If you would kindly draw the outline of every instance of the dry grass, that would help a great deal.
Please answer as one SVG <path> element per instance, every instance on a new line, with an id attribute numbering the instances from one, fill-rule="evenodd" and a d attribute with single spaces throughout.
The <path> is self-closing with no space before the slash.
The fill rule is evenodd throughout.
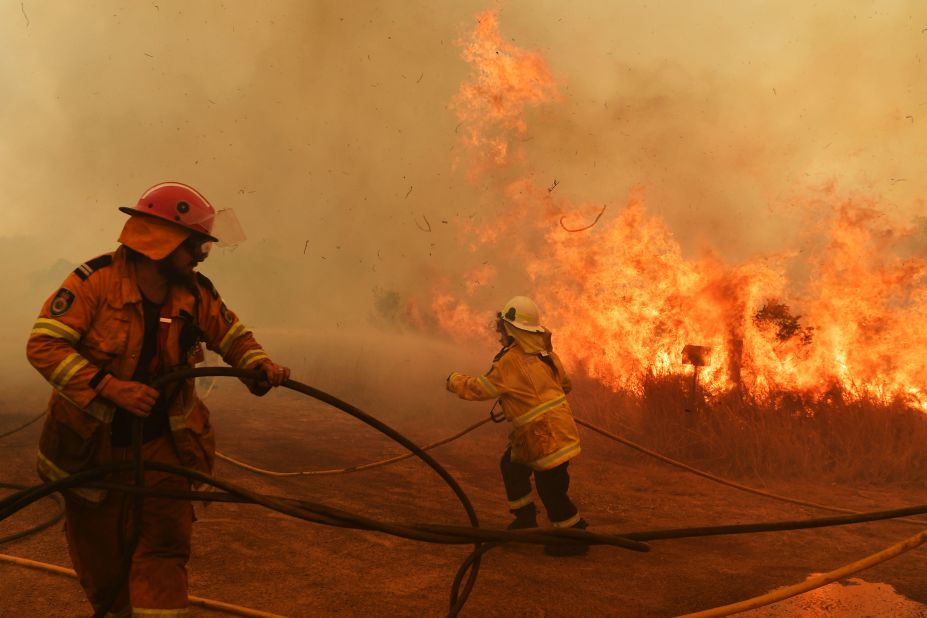
<path id="1" fill-rule="evenodd" d="M 821 480 L 890 483 L 922 483 L 927 478 L 927 415 L 900 402 L 883 403 L 867 399 L 849 399 L 836 390 L 820 401 L 780 392 L 763 401 L 735 391 L 719 396 L 691 397 L 691 377 L 648 377 L 639 392 L 612 392 L 589 380 L 580 381 L 571 398 L 577 416 L 607 428 L 666 455 L 715 473 L 744 478 L 816 477 Z M 616 450 L 630 451 L 617 445 Z"/>

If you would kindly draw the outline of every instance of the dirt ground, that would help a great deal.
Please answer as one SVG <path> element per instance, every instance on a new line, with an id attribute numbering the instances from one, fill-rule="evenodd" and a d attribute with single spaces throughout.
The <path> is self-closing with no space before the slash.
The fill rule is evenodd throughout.
<path id="1" fill-rule="evenodd" d="M 539 547 L 508 545 L 488 552 L 463 616 L 672 616 L 742 600 L 851 562 L 919 532 L 918 527 L 893 521 L 816 530 L 653 542 L 649 554 L 595 546 L 586 557 L 556 558 L 545 556 Z M 381 534 L 330 528 L 295 520 L 254 506 L 217 504 L 198 509 L 190 571 L 190 594 L 288 616 L 440 616 L 445 614 L 452 577 L 469 548 L 413 542 Z M 738 492 L 647 459 L 585 430 L 582 455 L 571 465 L 572 495 L 594 530 L 613 532 L 823 516 L 825 513 Z M 240 389 L 218 389 L 209 399 L 221 451 L 255 465 L 283 471 L 342 467 L 402 453 L 401 447 L 346 415 L 290 393 L 274 393 L 262 400 L 247 397 Z M 396 520 L 466 524 L 465 514 L 448 487 L 423 463 L 413 459 L 391 466 L 354 474 L 281 479 L 258 476 L 219 461 L 216 475 L 256 491 L 302 497 L 374 517 Z M 852 583 L 879 582 L 878 594 L 868 594 L 869 602 L 842 600 L 821 593 L 755 612 L 751 616 L 927 616 L 927 571 L 923 567 L 926 549 L 920 548 L 863 573 Z M 451 444 L 432 451 L 469 494 L 484 527 L 503 527 L 509 520 L 497 467 L 507 431 L 503 426 L 487 425 Z M 0 616 L 74 617 L 89 614 L 76 580 L 0 563 Z M 769 491 L 865 511 L 927 502 L 927 490 L 917 487 L 844 487 L 807 480 L 792 482 L 744 479 Z M 32 483 L 38 423 L 0 442 L 0 482 Z M 421 445 L 436 440 L 479 419 L 487 411 L 474 404 L 467 415 L 457 413 L 437 424 L 428 418 L 382 418 Z M 0 547 L 0 552 L 69 567 L 60 524 L 50 530 Z M 28 419 L 42 402 L 31 396 L 0 406 L 0 433 Z M 55 507 L 47 500 L 0 524 L 0 536 L 42 520 Z M 226 615 L 193 607 L 190 616 Z M 899 600 L 892 589 L 911 601 Z"/>

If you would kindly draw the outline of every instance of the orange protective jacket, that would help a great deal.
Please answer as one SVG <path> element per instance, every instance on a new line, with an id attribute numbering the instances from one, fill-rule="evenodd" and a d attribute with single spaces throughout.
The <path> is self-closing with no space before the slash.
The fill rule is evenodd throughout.
<path id="1" fill-rule="evenodd" d="M 110 427 L 116 406 L 98 394 L 110 376 L 129 381 L 134 374 L 144 335 L 143 307 L 135 267 L 123 246 L 113 252 L 86 262 L 69 275 L 58 292 L 46 301 L 27 341 L 27 359 L 54 387 L 39 444 L 37 473 L 47 482 L 59 479 L 110 460 Z M 250 332 L 225 305 L 207 277 L 197 274 L 195 285 L 173 285 L 167 301 L 171 309 L 167 337 L 160 350 L 161 373 L 192 366 L 204 359 L 200 340 L 233 367 L 250 368 L 267 356 Z M 214 436 L 206 406 L 197 397 L 194 378 L 166 385 L 161 395 L 172 401 L 168 411 L 171 434 L 179 460 L 184 466 L 209 474 L 214 463 Z M 73 493 L 96 503 L 105 498 L 105 491 L 81 488 Z"/>
<path id="2" fill-rule="evenodd" d="M 503 349 L 496 357 L 489 371 L 481 376 L 468 376 L 455 372 L 448 377 L 447 389 L 466 400 L 485 400 L 498 398 L 505 416 L 514 426 L 509 437 L 512 461 L 526 465 L 536 470 L 549 470 L 580 454 L 579 436 L 566 395 L 571 389 L 571 384 L 558 356 L 552 352 L 544 354 L 526 354 L 516 343 Z"/>

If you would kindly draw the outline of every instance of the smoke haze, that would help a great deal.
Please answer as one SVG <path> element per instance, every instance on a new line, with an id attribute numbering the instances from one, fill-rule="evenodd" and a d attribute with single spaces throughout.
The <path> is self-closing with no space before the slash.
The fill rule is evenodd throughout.
<path id="1" fill-rule="evenodd" d="M 491 175 L 471 183 L 462 164 L 461 125 L 450 104 L 469 73 L 458 42 L 472 27 L 485 2 L 237 2 L 0 2 L 0 75 L 6 87 L 0 102 L 0 174 L 4 198 L 0 248 L 8 281 L 0 337 L 7 375 L 30 372 L 22 348 L 38 307 L 75 265 L 113 248 L 124 218 L 115 207 L 132 204 L 147 187 L 163 180 L 187 181 L 220 208 L 234 208 L 249 239 L 234 249 L 217 249 L 203 267 L 228 302 L 260 336 L 264 327 L 278 347 L 266 343 L 274 359 L 300 367 L 299 341 L 312 341 L 314 358 L 365 355 L 363 371 L 389 373 L 390 348 L 423 346 L 420 339 L 398 335 L 366 345 L 359 331 L 394 326 L 398 304 L 428 291 L 436 280 L 457 280 L 488 257 L 469 252 L 463 231 L 470 220 L 486 222 L 506 215 Z M 623 203 L 636 186 L 645 193 L 649 210 L 663 218 L 687 256 L 710 250 L 726 261 L 801 249 L 803 212 L 796 197 L 826 186 L 868 194 L 889 215 L 905 222 L 924 215 L 927 95 L 921 60 L 927 50 L 927 5 L 920 2 L 777 2 L 623 3 L 509 1 L 499 6 L 501 36 L 545 58 L 559 86 L 559 101 L 528 109 L 518 171 L 579 204 Z M 476 345 L 474 350 L 431 349 L 408 368 L 435 377 L 435 400 L 443 401 L 440 382 L 451 369 L 482 370 L 491 348 Z M 488 291 L 497 304 L 526 289 L 527 281 L 506 279 L 503 247 L 493 263 L 508 287 Z M 925 253 L 924 225 L 911 240 L 913 252 Z"/>

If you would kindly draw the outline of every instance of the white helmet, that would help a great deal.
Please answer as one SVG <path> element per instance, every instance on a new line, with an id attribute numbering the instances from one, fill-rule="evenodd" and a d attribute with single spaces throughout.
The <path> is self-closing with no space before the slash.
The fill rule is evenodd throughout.
<path id="1" fill-rule="evenodd" d="M 498 315 L 499 318 L 510 324 L 514 327 L 529 332 L 546 332 L 546 329 L 540 325 L 539 309 L 535 302 L 530 298 L 523 296 L 516 296 L 509 300 L 505 305 L 503 309 Z"/>

